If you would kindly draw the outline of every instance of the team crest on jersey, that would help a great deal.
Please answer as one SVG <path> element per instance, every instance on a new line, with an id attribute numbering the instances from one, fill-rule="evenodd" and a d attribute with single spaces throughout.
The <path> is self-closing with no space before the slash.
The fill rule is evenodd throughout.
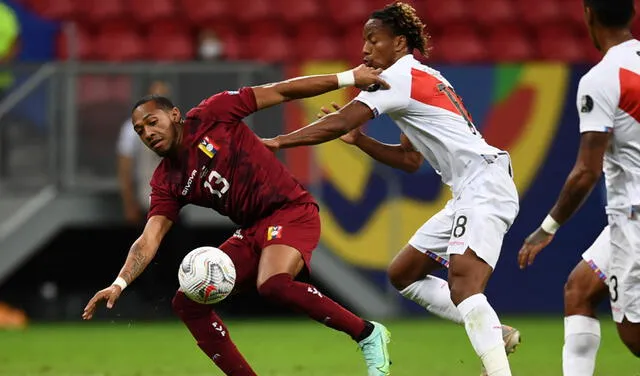
<path id="1" fill-rule="evenodd" d="M 219 147 L 216 143 L 211 141 L 206 135 L 200 142 L 198 146 L 199 149 L 206 155 L 210 158 L 213 158 L 219 149 Z"/>
<path id="2" fill-rule="evenodd" d="M 267 232 L 267 241 L 270 241 L 276 239 L 280 239 L 282 236 L 282 226 L 269 226 Z"/>
<path id="3" fill-rule="evenodd" d="M 594 106 L 594 102 L 591 96 L 587 95 L 584 95 L 581 99 L 581 112 L 584 113 L 588 113 L 592 111 Z"/>

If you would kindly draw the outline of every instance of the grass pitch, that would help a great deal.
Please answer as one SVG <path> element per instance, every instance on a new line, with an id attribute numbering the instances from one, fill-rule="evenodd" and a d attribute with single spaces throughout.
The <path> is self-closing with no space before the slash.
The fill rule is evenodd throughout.
<path id="1" fill-rule="evenodd" d="M 0 376 L 198 376 L 222 374 L 199 349 L 186 329 L 178 322 L 162 323 L 120 322 L 95 324 L 82 322 L 75 324 L 47 324 L 33 325 L 24 331 L 0 331 Z M 366 376 L 364 364 L 356 345 L 347 336 L 306 320 L 282 321 L 230 321 L 228 325 L 233 339 L 260 376 Z M 392 334 L 390 350 L 393 362 L 392 376 L 414 376 L 427 375 L 448 376 L 479 375 L 479 362 L 469 344 L 463 328 L 440 320 L 430 318 L 425 320 L 393 321 L 386 323 Z M 563 340 L 563 319 L 559 317 L 555 319 L 507 318 L 504 322 L 517 327 L 522 331 L 523 344 L 510 358 L 514 376 L 546 376 L 561 375 L 561 351 Z M 602 320 L 603 335 L 596 374 L 600 376 L 640 376 L 640 362 L 621 344 L 611 320 L 606 318 Z"/>

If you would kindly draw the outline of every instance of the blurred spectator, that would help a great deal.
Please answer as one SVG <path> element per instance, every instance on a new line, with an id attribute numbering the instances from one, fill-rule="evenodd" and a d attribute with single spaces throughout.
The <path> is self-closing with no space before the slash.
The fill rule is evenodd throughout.
<path id="1" fill-rule="evenodd" d="M 20 25 L 15 13 L 12 8 L 0 1 L 0 63 L 8 63 L 14 60 L 19 49 L 19 43 Z M 2 93 L 12 85 L 13 79 L 11 72 L 5 71 L 0 71 L 0 98 L 2 97 Z"/>
<path id="2" fill-rule="evenodd" d="M 224 48 L 222 43 L 215 32 L 209 29 L 204 29 L 199 33 L 198 40 L 198 56 L 200 60 L 208 61 L 221 59 L 223 56 Z"/>
<path id="3" fill-rule="evenodd" d="M 129 116 L 122 125 L 117 145 L 118 163 L 118 177 L 124 212 L 126 221 L 131 224 L 138 225 L 144 223 L 146 213 L 148 209 L 150 193 L 151 189 L 149 185 L 153 173 L 161 158 L 142 144 L 135 132 Z M 170 90 L 167 84 L 162 81 L 153 81 L 147 93 L 167 96 Z"/>

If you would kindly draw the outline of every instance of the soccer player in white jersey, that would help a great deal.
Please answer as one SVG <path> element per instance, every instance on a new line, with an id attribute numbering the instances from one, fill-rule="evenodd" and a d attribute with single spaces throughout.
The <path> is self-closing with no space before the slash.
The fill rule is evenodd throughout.
<path id="1" fill-rule="evenodd" d="M 584 0 L 586 21 L 593 43 L 604 55 L 603 59 L 580 80 L 577 96 L 581 137 L 576 164 L 568 177 L 556 203 L 539 228 L 527 238 L 519 254 L 520 268 L 531 265 L 538 253 L 551 242 L 555 233 L 577 210 L 596 184 L 604 170 L 607 193 L 607 212 L 609 225 L 586 254 L 569 278 L 567 290 L 577 295 L 565 293 L 565 341 L 563 357 L 565 375 L 592 375 L 595 367 L 595 358 L 600 340 L 600 328 L 593 309 L 605 286 L 596 282 L 598 275 L 608 282 L 613 317 L 622 340 L 634 355 L 640 357 L 640 41 L 634 39 L 630 31 L 630 24 L 635 14 L 633 0 Z"/>
<path id="2" fill-rule="evenodd" d="M 263 141 L 272 149 L 319 144 L 349 134 L 344 140 L 354 137 L 352 142 L 375 159 L 394 167 L 408 171 L 416 171 L 425 159 L 440 173 L 443 182 L 451 187 L 454 196 L 442 210 L 423 225 L 394 259 L 388 270 L 391 282 L 403 295 L 442 317 L 464 324 L 473 347 L 482 361 L 488 375 L 511 375 L 507 354 L 519 342 L 519 333 L 509 327 L 505 342 L 500 321 L 484 294 L 486 284 L 498 260 L 504 236 L 519 211 L 518 195 L 511 174 L 510 160 L 507 153 L 486 143 L 475 127 L 469 115 L 448 81 L 437 71 L 421 64 L 412 55 L 414 49 L 425 55 L 428 37 L 424 33 L 424 26 L 411 6 L 397 2 L 373 13 L 364 26 L 364 61 L 368 66 L 385 69 L 381 75 L 392 87 L 387 91 L 364 91 L 342 108 L 295 132 Z M 403 132 L 400 145 L 386 145 L 360 134 L 357 129 L 367 121 L 384 113 L 388 114 Z M 448 283 L 429 274 L 448 265 Z"/>

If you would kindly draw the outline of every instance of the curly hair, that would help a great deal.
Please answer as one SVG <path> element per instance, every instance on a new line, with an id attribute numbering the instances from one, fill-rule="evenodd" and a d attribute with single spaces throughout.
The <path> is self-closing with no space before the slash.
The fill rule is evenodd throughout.
<path id="1" fill-rule="evenodd" d="M 621 28 L 628 27 L 630 23 L 635 15 L 634 2 L 633 0 L 584 0 L 584 4 L 593 10 L 599 22 L 606 27 Z"/>
<path id="2" fill-rule="evenodd" d="M 425 25 L 418 16 L 415 9 L 411 5 L 397 1 L 382 9 L 373 12 L 370 17 L 372 19 L 378 19 L 385 25 L 389 27 L 396 36 L 405 36 L 410 51 L 417 49 L 422 55 L 427 56 L 429 48 L 428 44 L 430 37 L 425 31 Z"/>

